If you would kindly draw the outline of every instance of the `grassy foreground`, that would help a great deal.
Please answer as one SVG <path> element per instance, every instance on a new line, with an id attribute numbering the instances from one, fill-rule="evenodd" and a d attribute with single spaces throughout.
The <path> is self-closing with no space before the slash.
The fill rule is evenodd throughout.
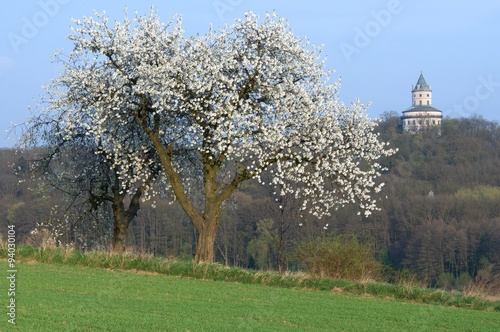
<path id="1" fill-rule="evenodd" d="M 16 325 L 7 324 L 7 307 L 0 323 L 0 331 L 239 331 L 309 331 L 447 331 L 496 331 L 500 325 L 500 301 L 487 301 L 481 298 L 460 294 L 400 285 L 352 282 L 343 280 L 313 278 L 304 274 L 279 275 L 275 273 L 226 267 L 218 264 L 196 264 L 191 261 L 180 261 L 128 254 L 117 255 L 104 252 L 81 253 L 75 250 L 40 248 L 21 246 L 16 249 Z M 1 277 L 0 298 L 8 305 L 8 279 Z M 0 245 L 0 267 L 7 275 L 6 248 Z"/>
<path id="2" fill-rule="evenodd" d="M 124 271 L 73 266 L 33 263 L 18 263 L 16 302 L 18 303 L 16 325 L 8 324 L 4 313 L 0 327 L 1 331 L 497 331 L 500 324 L 499 312 L 473 310 L 405 303 L 400 301 L 376 299 L 328 292 L 310 291 L 255 285 L 171 277 L 148 273 L 132 273 Z M 1 260 L 0 269 L 7 271 L 7 263 Z M 6 292 L 2 291 L 3 304 L 7 299 Z M 1 288 L 6 289 L 6 283 L 2 277 Z"/>
<path id="3" fill-rule="evenodd" d="M 393 299 L 428 304 L 470 309 L 494 311 L 500 312 L 500 301 L 489 301 L 477 296 L 467 296 L 460 293 L 402 285 L 374 283 L 363 283 L 327 278 L 315 278 L 303 273 L 296 273 L 281 275 L 274 272 L 266 272 L 225 266 L 218 264 L 196 264 L 192 261 L 167 260 L 162 258 L 129 254 L 114 254 L 102 251 L 82 253 L 76 250 L 67 250 L 60 248 L 35 248 L 28 246 L 19 246 L 16 252 L 16 259 L 35 261 L 40 263 L 59 264 L 70 266 L 81 266 L 110 269 L 139 271 L 157 273 L 163 275 L 217 281 L 228 281 L 246 284 L 263 285 L 294 289 L 305 289 L 327 291 L 387 299 Z M 5 248 L 0 246 L 0 258 L 7 258 L 7 252 Z"/>

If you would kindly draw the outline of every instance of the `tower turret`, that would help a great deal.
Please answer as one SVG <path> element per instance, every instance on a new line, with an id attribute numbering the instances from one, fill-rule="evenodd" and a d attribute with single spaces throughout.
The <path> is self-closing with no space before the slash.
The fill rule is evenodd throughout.
<path id="1" fill-rule="evenodd" d="M 411 106 L 403 112 L 403 116 L 401 117 L 403 130 L 406 132 L 416 133 L 427 130 L 433 127 L 441 127 L 442 112 L 438 109 L 432 106 L 432 90 L 430 85 L 428 85 L 422 73 L 421 73 L 417 82 L 416 85 L 412 85 L 412 106 Z"/>
<path id="2" fill-rule="evenodd" d="M 412 105 L 431 105 L 432 103 L 432 91 L 431 86 L 427 84 L 424 77 L 422 73 L 421 73 L 416 85 L 414 87 L 412 84 Z"/>

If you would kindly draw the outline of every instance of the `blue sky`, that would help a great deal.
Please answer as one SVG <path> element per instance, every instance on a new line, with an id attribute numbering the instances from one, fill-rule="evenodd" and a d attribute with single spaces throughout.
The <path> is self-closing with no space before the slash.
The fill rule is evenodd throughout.
<path id="1" fill-rule="evenodd" d="M 463 117 L 478 114 L 489 120 L 500 121 L 500 7 L 500 2 L 491 0 L 464 1 L 448 0 L 353 0 L 349 1 L 331 0 L 296 1 L 292 0 L 177 0 L 162 1 L 44 0 L 3 1 L 0 22 L 0 72 L 2 107 L 0 126 L 0 147 L 12 146 L 13 133 L 8 140 L 5 130 L 13 124 L 21 124 L 30 116 L 28 105 L 43 92 L 42 86 L 58 75 L 60 68 L 52 63 L 52 55 L 58 48 L 70 52 L 72 45 L 65 39 L 70 32 L 71 19 L 92 15 L 94 10 L 105 11 L 114 19 L 123 19 L 123 9 L 126 5 L 130 12 L 136 11 L 146 15 L 153 3 L 162 19 L 167 22 L 174 14 L 181 14 L 186 35 L 206 32 L 210 24 L 219 27 L 251 10 L 261 15 L 268 11 L 276 11 L 278 15 L 286 18 L 296 36 L 306 37 L 314 44 L 324 46 L 328 69 L 336 70 L 333 78 L 342 77 L 340 100 L 348 104 L 358 98 L 365 103 L 371 102 L 369 116 L 375 118 L 385 111 L 401 112 L 411 105 L 411 85 L 416 83 L 421 71 L 433 89 L 433 105 L 442 110 L 444 116 Z"/>

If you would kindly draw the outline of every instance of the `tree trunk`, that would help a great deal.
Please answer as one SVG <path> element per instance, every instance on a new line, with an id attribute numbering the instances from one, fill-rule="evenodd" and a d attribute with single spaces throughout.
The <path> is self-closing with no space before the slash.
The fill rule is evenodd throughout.
<path id="1" fill-rule="evenodd" d="M 197 231 L 197 240 L 195 258 L 195 263 L 200 263 L 205 262 L 210 263 L 214 262 L 215 256 L 214 250 L 215 240 L 217 232 L 219 220 L 215 221 L 206 222 L 205 227 Z"/>
<path id="2" fill-rule="evenodd" d="M 220 213 L 216 213 L 205 215 L 205 219 L 203 224 L 201 228 L 196 228 L 197 234 L 197 240 L 195 258 L 195 263 L 200 263 L 205 262 L 210 263 L 214 262 L 215 256 L 215 251 L 214 246 L 220 219 Z"/>
<path id="3" fill-rule="evenodd" d="M 121 253 L 125 251 L 126 245 L 126 234 L 128 226 L 127 221 L 122 210 L 122 213 L 117 216 L 115 213 L 114 218 L 114 231 L 112 244 L 112 248 L 113 252 Z"/>
<path id="4" fill-rule="evenodd" d="M 140 208 L 140 198 L 144 191 L 144 187 L 139 187 L 132 198 L 126 211 L 124 205 L 125 194 L 119 194 L 120 187 L 116 186 L 114 189 L 114 194 L 112 208 L 113 208 L 114 228 L 112 247 L 113 252 L 121 253 L 125 251 L 126 247 L 126 233 L 131 222 L 138 212 Z"/>
<path id="5" fill-rule="evenodd" d="M 148 123 L 137 116 L 139 123 L 150 137 L 164 169 L 168 176 L 174 194 L 178 202 L 193 224 L 197 233 L 197 241 L 195 257 L 195 263 L 207 262 L 212 263 L 215 257 L 215 251 L 214 247 L 216 235 L 220 220 L 221 205 L 238 187 L 243 181 L 251 179 L 254 174 L 245 170 L 237 173 L 231 182 L 221 187 L 217 186 L 217 174 L 221 161 L 220 156 L 216 158 L 209 152 L 205 148 L 202 154 L 205 207 L 203 214 L 194 206 L 183 186 L 182 180 L 173 166 L 173 157 L 174 153 L 172 144 L 165 146 L 159 134 L 160 123 L 159 122 L 159 117 L 154 117 L 155 125 L 155 130 L 150 130 Z M 204 132 L 204 138 L 208 143 L 210 140 L 210 129 Z M 219 162 L 213 161 L 220 158 Z"/>
<path id="6" fill-rule="evenodd" d="M 117 252 L 120 253 L 125 251 L 126 243 L 126 234 L 128 226 L 127 216 L 125 212 L 123 198 L 124 200 L 124 195 L 119 195 L 115 194 L 112 205 L 114 222 L 114 231 L 113 235 L 112 248 L 113 252 Z"/>
<path id="7" fill-rule="evenodd" d="M 285 234 L 284 227 L 284 221 L 285 223 L 283 210 L 280 211 L 281 216 L 280 217 L 280 221 L 278 239 L 278 250 L 277 265 L 279 274 L 283 274 L 284 251 L 284 232 Z"/>

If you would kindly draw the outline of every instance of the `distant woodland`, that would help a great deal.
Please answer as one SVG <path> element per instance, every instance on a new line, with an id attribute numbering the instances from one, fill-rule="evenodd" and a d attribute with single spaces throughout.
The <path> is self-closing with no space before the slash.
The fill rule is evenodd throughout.
<path id="1" fill-rule="evenodd" d="M 225 207 L 216 243 L 216 261 L 224 264 L 261 269 L 275 269 L 279 260 L 286 269 L 295 270 L 303 268 L 296 252 L 297 245 L 307 240 L 344 235 L 355 236 L 360 242 L 369 244 L 375 257 L 383 266 L 382 275 L 389 282 L 402 273 L 410 274 L 423 284 L 451 289 L 457 288 L 473 280 L 482 281 L 499 291 L 500 259 L 500 127 L 497 123 L 478 117 L 456 119 L 450 118 L 443 119 L 441 135 L 431 131 L 417 135 L 400 133 L 398 113 L 385 113 L 378 128 L 382 140 L 388 142 L 399 151 L 381 162 L 387 169 L 380 179 L 386 184 L 378 195 L 380 210 L 367 217 L 359 213 L 355 206 L 346 206 L 319 220 L 307 215 L 300 216 L 299 205 L 291 196 L 276 197 L 269 189 L 253 182 L 244 186 Z M 55 188 L 40 178 L 31 176 L 28 165 L 34 150 L 20 154 L 8 148 L 0 152 L 0 227 L 3 237 L 8 225 L 16 225 L 18 241 L 41 245 L 48 239 L 55 245 L 70 245 L 82 250 L 109 249 L 113 231 L 112 210 L 105 205 L 93 210 L 59 188 Z M 143 202 L 127 233 L 127 247 L 133 251 L 159 256 L 189 259 L 193 257 L 196 239 L 192 224 L 177 204 L 157 198 Z"/>

